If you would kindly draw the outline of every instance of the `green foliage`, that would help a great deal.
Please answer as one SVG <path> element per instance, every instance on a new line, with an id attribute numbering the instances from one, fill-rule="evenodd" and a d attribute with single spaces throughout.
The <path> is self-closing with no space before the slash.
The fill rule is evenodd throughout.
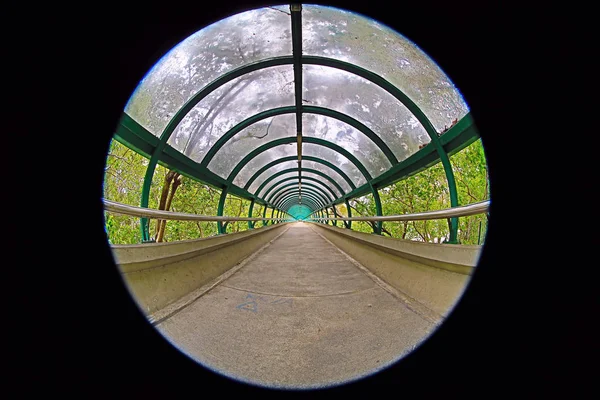
<path id="1" fill-rule="evenodd" d="M 419 173 L 380 190 L 383 211 L 384 215 L 395 215 L 422 212 L 450 207 L 450 200 L 446 177 L 442 164 L 438 163 L 432 167 Z M 487 166 L 481 140 L 479 139 L 466 148 L 451 157 L 451 162 L 456 180 L 459 203 L 463 205 L 481 201 L 489 198 L 487 171 Z M 384 222 L 384 234 L 388 231 L 391 236 L 412 240 L 431 242 L 438 242 L 447 241 L 449 237 L 449 226 L 447 220 L 431 220 L 429 221 L 392 222 Z M 459 242 L 463 244 L 476 244 L 483 241 L 487 225 L 485 214 L 459 218 Z M 479 239 L 479 222 L 482 222 L 481 235 Z"/>
<path id="2" fill-rule="evenodd" d="M 442 165 L 439 163 L 430 168 L 379 190 L 384 215 L 406 214 L 448 208 L 450 201 L 446 177 Z M 148 160 L 113 139 L 107 158 L 104 187 L 104 198 L 126 204 L 139 205 Z M 481 201 L 489 198 L 489 183 L 484 150 L 480 139 L 450 158 L 455 176 L 460 204 L 468 204 Z M 216 215 L 220 194 L 219 190 L 188 178 L 184 178 L 173 199 L 170 210 L 203 215 Z M 384 235 L 410 240 L 437 242 L 447 241 L 449 236 L 448 220 L 430 220 L 432 221 L 386 222 L 382 226 Z M 105 213 L 106 230 L 110 242 L 114 244 L 131 244 L 140 242 L 139 218 Z M 167 221 L 164 240 L 169 242 L 217 235 L 216 222 L 174 221 Z M 487 227 L 487 216 L 483 214 L 459 218 L 459 242 L 463 244 L 482 244 Z M 367 195 L 349 201 L 353 216 L 365 216 L 376 215 L 375 203 L 372 195 Z M 250 202 L 228 194 L 223 215 L 248 217 Z M 157 208 L 167 169 L 159 165 L 154 174 L 149 201 L 149 208 Z M 242 221 L 227 224 L 227 233 L 240 232 L 248 229 L 248 222 Z M 372 223 L 355 221 L 351 224 L 353 230 L 369 233 L 373 233 Z M 263 206 L 255 204 L 252 211 L 252 217 L 263 217 Z M 344 203 L 335 207 L 339 216 L 348 216 L 348 211 Z M 151 220 L 150 233 L 153 238 L 156 234 L 156 220 Z M 271 209 L 267 209 L 266 217 L 271 217 Z M 255 228 L 263 226 L 263 222 L 257 222 Z M 340 220 L 336 226 L 343 226 Z"/>
<path id="3" fill-rule="evenodd" d="M 140 205 L 142 187 L 148 161 L 149 160 L 113 139 L 110 146 L 105 169 L 104 192 L 104 198 L 125 204 Z M 106 230 L 110 243 L 117 244 L 128 244 L 139 243 L 140 235 L 139 218 L 105 213 Z M 162 180 L 164 176 L 156 173 L 153 179 L 150 195 L 150 207 L 156 207 Z"/>
<path id="4" fill-rule="evenodd" d="M 113 139 L 107 157 L 107 164 L 105 169 L 104 198 L 122 203 L 136 206 L 140 204 L 142 187 L 148 161 L 149 160 Z M 173 199 L 171 206 L 171 211 L 191 213 L 206 215 L 216 215 L 220 191 L 190 179 L 184 178 Z M 106 231 L 111 244 L 131 244 L 140 243 L 140 218 L 105 213 Z M 164 240 L 169 241 L 192 239 L 215 235 L 217 232 L 216 223 L 212 222 L 182 221 L 167 221 Z M 154 174 L 149 197 L 149 208 L 158 208 L 159 199 L 168 169 L 158 165 Z M 150 233 L 153 238 L 156 234 L 156 220 L 152 219 L 150 223 Z"/>
<path id="5" fill-rule="evenodd" d="M 463 150 L 451 157 L 451 161 L 456 181 L 459 200 L 459 204 L 469 204 L 489 199 L 489 178 L 484 150 L 481 139 L 479 139 Z M 479 244 L 483 243 L 487 226 L 487 218 L 486 213 L 472 216 L 459 218 L 459 241 L 463 244 Z"/>

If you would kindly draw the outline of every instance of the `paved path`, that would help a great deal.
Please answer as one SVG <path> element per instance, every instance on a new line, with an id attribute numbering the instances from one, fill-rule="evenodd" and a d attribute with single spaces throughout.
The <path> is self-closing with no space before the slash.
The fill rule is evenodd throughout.
<path id="1" fill-rule="evenodd" d="M 231 276 L 182 310 L 157 325 L 158 329 L 179 348 L 205 366 L 246 382 L 272 387 L 301 388 L 326 386 L 368 374 L 398 359 L 400 355 L 413 349 L 434 328 L 432 324 L 406 307 L 403 302 L 381 287 L 337 248 L 311 229 L 309 224 L 296 223 Z"/>

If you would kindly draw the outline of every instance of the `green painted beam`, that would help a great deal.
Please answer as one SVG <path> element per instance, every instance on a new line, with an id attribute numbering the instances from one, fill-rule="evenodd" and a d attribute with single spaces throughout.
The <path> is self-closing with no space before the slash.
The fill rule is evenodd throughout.
<path id="1" fill-rule="evenodd" d="M 293 69 L 294 73 L 295 110 L 296 124 L 298 162 L 298 166 L 301 171 L 301 156 L 302 148 L 301 146 L 303 133 L 302 122 L 302 100 L 303 86 L 302 65 L 301 61 L 302 53 L 302 8 L 301 4 L 295 3 L 290 4 L 291 20 L 292 44 Z"/>

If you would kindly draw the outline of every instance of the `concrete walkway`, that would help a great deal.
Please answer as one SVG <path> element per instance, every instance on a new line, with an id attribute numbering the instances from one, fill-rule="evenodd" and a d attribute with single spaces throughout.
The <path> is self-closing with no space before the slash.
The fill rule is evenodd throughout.
<path id="1" fill-rule="evenodd" d="M 262 386 L 290 388 L 313 388 L 340 383 L 368 374 L 393 362 L 419 344 L 435 328 L 432 324 L 406 307 L 402 301 L 386 291 L 334 246 L 310 228 L 310 224 L 295 223 L 269 246 L 256 255 L 238 271 L 179 312 L 157 325 L 158 330 L 181 350 L 205 366 L 237 379 Z"/>

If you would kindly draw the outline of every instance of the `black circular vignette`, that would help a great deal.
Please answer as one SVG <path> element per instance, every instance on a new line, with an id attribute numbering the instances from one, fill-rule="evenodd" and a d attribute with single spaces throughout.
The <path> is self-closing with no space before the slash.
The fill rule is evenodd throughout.
<path id="1" fill-rule="evenodd" d="M 209 4 L 100 3 L 67 19 L 61 9 L 50 10 L 57 39 L 47 50 L 47 61 L 65 57 L 58 67 L 52 68 L 49 101 L 59 103 L 59 123 L 46 126 L 45 135 L 62 135 L 59 143 L 52 143 L 52 156 L 40 148 L 41 159 L 57 161 L 63 181 L 58 184 L 40 181 L 37 190 L 57 200 L 57 206 L 69 203 L 74 214 L 51 228 L 43 251 L 30 252 L 30 264 L 42 266 L 54 259 L 62 272 L 42 274 L 33 297 L 17 292 L 24 305 L 20 316 L 25 344 L 17 349 L 17 370 L 34 381 L 39 378 L 58 390 L 143 395 L 209 394 L 209 390 L 245 394 L 281 393 L 235 382 L 203 368 L 170 345 L 142 316 L 119 276 L 104 234 L 101 198 L 104 166 L 108 145 L 125 104 L 146 72 L 171 48 L 197 30 L 228 16 L 253 8 L 281 3 L 232 1 Z M 515 237 L 510 217 L 520 210 L 514 192 L 531 193 L 530 182 L 523 179 L 525 162 L 536 162 L 526 153 L 531 148 L 515 146 L 522 132 L 517 129 L 519 104 L 511 96 L 523 88 L 504 59 L 508 53 L 518 57 L 516 42 L 521 39 L 506 24 L 513 10 L 485 4 L 438 2 L 393 4 L 379 0 L 354 4 L 338 2 L 314 2 L 349 9 L 380 21 L 413 41 L 434 60 L 462 92 L 482 136 L 490 171 L 492 201 L 489 231 L 480 264 L 460 302 L 439 329 L 416 350 L 395 365 L 371 377 L 322 391 L 326 394 L 346 395 L 360 392 L 418 397 L 480 395 L 525 390 L 531 393 L 551 392 L 570 386 L 561 364 L 572 356 L 562 346 L 574 336 L 566 329 L 557 337 L 547 332 L 549 309 L 561 310 L 561 302 L 552 297 L 541 304 L 531 278 L 540 272 L 536 258 Z M 33 238 L 29 235 L 19 243 L 25 249 L 33 248 Z M 24 231 L 35 229 L 42 222 L 33 218 Z M 78 222 L 78 230 L 64 224 Z M 40 28 L 50 22 L 40 17 Z M 305 395 L 311 392 L 289 392 L 285 394 Z M 48 222 L 60 221 L 60 212 Z M 34 206 L 35 199 L 23 205 Z"/>

